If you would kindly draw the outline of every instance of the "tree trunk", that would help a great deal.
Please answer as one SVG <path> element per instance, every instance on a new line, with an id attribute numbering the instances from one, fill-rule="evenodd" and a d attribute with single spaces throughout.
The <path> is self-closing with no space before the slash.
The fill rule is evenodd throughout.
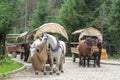
<path id="1" fill-rule="evenodd" d="M 2 34 L 2 36 L 0 38 L 0 60 L 4 58 L 5 56 L 5 46 L 6 34 Z"/>

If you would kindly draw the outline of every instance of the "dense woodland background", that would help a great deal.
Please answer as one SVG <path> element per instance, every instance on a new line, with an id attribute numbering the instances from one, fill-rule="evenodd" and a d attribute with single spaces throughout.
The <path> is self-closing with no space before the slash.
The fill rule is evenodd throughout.
<path id="1" fill-rule="evenodd" d="M 87 27 L 94 27 L 98 29 L 102 32 L 104 41 L 106 42 L 107 46 L 107 50 L 108 54 L 113 55 L 120 54 L 120 0 L 0 0 L 0 56 L 1 58 L 4 54 L 5 56 L 5 45 L 6 35 L 10 33 L 20 33 L 34 29 L 45 23 L 50 22 L 54 22 L 58 23 L 63 26 L 64 26 L 68 33 L 70 39 L 68 40 L 71 41 L 78 40 L 78 38 L 77 37 L 73 39 L 73 37 L 71 34 L 73 31 Z"/>

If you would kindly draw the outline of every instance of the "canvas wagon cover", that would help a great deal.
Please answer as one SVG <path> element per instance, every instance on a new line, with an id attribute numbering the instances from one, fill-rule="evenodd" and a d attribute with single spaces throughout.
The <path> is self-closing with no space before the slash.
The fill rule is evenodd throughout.
<path id="1" fill-rule="evenodd" d="M 55 23 L 48 23 L 44 24 L 38 28 L 34 36 L 34 39 L 38 38 L 36 37 L 40 35 L 39 34 L 47 32 L 54 33 L 59 33 L 60 34 L 68 40 L 68 36 L 66 31 L 64 27 L 59 24 Z"/>
<path id="2" fill-rule="evenodd" d="M 79 33 L 80 34 L 79 37 L 79 41 L 80 41 L 82 37 L 87 36 L 95 36 L 100 39 L 103 40 L 101 32 L 99 30 L 92 27 L 88 27 L 90 28 L 86 28 L 78 30 L 72 33 L 72 34 L 76 34 Z"/>

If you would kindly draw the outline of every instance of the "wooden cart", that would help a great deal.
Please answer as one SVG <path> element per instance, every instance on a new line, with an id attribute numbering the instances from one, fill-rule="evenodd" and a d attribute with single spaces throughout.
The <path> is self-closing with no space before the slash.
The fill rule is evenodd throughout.
<path id="1" fill-rule="evenodd" d="M 11 55 L 12 53 L 12 57 L 15 58 L 17 57 L 17 53 L 18 49 L 16 45 L 14 44 L 7 44 L 6 47 L 6 51 L 10 53 Z"/>

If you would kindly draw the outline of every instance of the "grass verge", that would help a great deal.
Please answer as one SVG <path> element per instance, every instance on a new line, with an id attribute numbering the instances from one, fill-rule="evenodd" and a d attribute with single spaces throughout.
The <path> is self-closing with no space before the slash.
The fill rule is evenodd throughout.
<path id="1" fill-rule="evenodd" d="M 15 70 L 23 66 L 23 64 L 16 62 L 13 60 L 12 61 L 10 57 L 6 57 L 2 60 L 0 60 L 0 78 L 7 76 L 7 73 L 11 71 Z"/>
<path id="2" fill-rule="evenodd" d="M 116 54 L 112 55 L 108 55 L 108 59 L 120 59 L 120 55 L 119 54 Z"/>

